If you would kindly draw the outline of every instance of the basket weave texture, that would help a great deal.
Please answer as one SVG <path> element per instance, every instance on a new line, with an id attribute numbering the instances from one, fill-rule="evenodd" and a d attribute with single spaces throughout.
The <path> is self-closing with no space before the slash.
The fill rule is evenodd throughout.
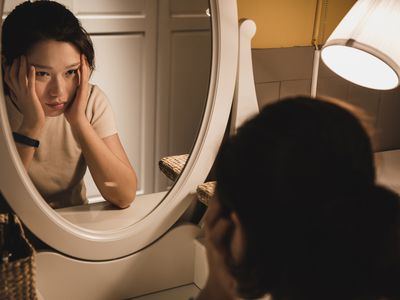
<path id="1" fill-rule="evenodd" d="M 178 155 L 165 157 L 160 160 L 159 163 L 159 167 L 162 172 L 171 180 L 174 181 L 178 178 L 182 171 L 185 165 L 188 158 L 188 154 L 184 154 L 182 155 Z"/>
<path id="2" fill-rule="evenodd" d="M 0 213 L 0 248 L 2 257 L 0 263 L 0 299 L 8 300 L 37 299 L 36 284 L 35 276 L 36 272 L 35 253 L 33 248 L 26 238 L 19 219 L 13 213 Z"/>
<path id="3" fill-rule="evenodd" d="M 199 201 L 208 206 L 210 202 L 214 195 L 216 186 L 216 181 L 209 181 L 198 186 L 196 192 L 197 192 L 197 196 L 199 200 Z"/>

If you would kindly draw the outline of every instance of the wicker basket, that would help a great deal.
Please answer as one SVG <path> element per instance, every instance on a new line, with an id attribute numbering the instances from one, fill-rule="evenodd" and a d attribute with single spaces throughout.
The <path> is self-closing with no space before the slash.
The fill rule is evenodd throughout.
<path id="1" fill-rule="evenodd" d="M 11 213 L 0 213 L 0 252 L 2 256 L 0 263 L 0 299 L 8 300 L 37 299 L 35 276 L 35 253 L 33 248 L 25 237 L 21 224 L 16 216 Z"/>
<path id="2" fill-rule="evenodd" d="M 188 154 L 184 154 L 182 155 L 170 156 L 162 158 L 159 162 L 159 167 L 162 172 L 171 180 L 174 181 L 178 178 L 182 171 L 185 165 L 188 158 Z"/>
<path id="3" fill-rule="evenodd" d="M 198 186 L 197 189 L 197 196 L 199 200 L 199 201 L 208 206 L 210 202 L 214 195 L 216 186 L 216 181 L 209 181 Z"/>

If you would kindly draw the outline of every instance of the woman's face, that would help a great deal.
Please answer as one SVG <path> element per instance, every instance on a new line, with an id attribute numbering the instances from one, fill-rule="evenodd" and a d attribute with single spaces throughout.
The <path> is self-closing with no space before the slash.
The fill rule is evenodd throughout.
<path id="1" fill-rule="evenodd" d="M 46 116 L 52 117 L 62 114 L 68 105 L 74 98 L 77 87 L 79 83 L 78 72 L 80 64 L 80 52 L 70 43 L 51 40 L 46 40 L 38 43 L 31 49 L 27 55 L 28 66 L 35 66 L 36 81 L 35 83 L 36 93 L 40 101 Z"/>

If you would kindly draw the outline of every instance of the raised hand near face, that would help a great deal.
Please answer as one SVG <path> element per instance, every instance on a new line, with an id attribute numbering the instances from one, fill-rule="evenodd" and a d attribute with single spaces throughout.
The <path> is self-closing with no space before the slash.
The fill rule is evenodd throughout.
<path id="1" fill-rule="evenodd" d="M 232 219 L 232 216 L 224 216 L 223 217 L 218 199 L 214 199 L 210 203 L 205 219 L 205 243 L 209 268 L 209 276 L 205 287 L 199 295 L 198 300 L 231 300 L 238 299 L 236 295 L 236 281 L 230 273 L 229 266 L 229 262 L 232 258 L 232 248 L 235 238 L 235 224 Z"/>
<path id="2" fill-rule="evenodd" d="M 23 121 L 19 131 L 26 133 L 32 132 L 33 135 L 37 135 L 44 125 L 45 119 L 45 113 L 36 92 L 35 84 L 36 78 L 36 71 L 34 66 L 28 66 L 27 60 L 25 56 L 20 57 L 15 59 L 11 66 L 5 66 L 4 80 L 9 88 L 13 100 L 22 114 L 23 116 Z"/>
<path id="3" fill-rule="evenodd" d="M 88 90 L 89 88 L 88 83 L 90 75 L 90 68 L 86 58 L 83 54 L 81 54 L 80 61 L 80 66 L 78 71 L 79 85 L 76 92 L 75 98 L 65 111 L 64 113 L 66 118 L 71 125 L 72 126 L 76 125 L 83 121 L 87 121 L 86 117 L 85 112 L 87 106 L 88 96 Z"/>

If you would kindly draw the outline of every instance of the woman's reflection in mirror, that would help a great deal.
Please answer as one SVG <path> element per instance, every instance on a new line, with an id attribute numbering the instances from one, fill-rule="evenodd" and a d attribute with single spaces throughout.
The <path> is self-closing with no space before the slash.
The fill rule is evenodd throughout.
<path id="1" fill-rule="evenodd" d="M 371 140 L 356 110 L 338 101 L 299 97 L 282 100 L 266 106 L 259 115 L 249 121 L 231 138 L 222 147 L 216 162 L 217 196 L 209 207 L 205 220 L 206 244 L 210 271 L 208 281 L 197 300 L 215 300 L 264 297 L 272 300 L 371 299 L 400 299 L 400 235 L 399 222 L 400 204 L 398 195 L 384 187 L 377 185 L 375 179 L 375 170 Z"/>
<path id="2" fill-rule="evenodd" d="M 7 110 L 17 149 L 24 166 L 33 182 L 48 204 L 54 208 L 85 204 L 87 200 L 83 177 L 88 166 L 98 190 L 106 200 L 121 208 L 128 207 L 135 197 L 137 181 L 134 169 L 131 165 L 120 141 L 111 109 L 106 96 L 100 88 L 88 82 L 94 67 L 94 51 L 91 39 L 78 20 L 66 7 L 54 1 L 26 1 L 15 8 L 5 19 L 2 29 L 2 64 Z"/>

